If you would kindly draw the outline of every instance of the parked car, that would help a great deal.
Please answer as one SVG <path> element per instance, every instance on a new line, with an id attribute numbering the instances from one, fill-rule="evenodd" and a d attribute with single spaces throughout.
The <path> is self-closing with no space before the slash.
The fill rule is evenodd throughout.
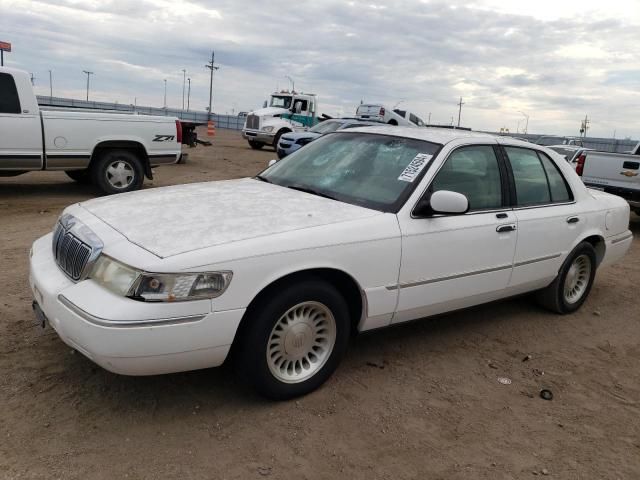
<path id="1" fill-rule="evenodd" d="M 362 104 L 357 107 L 356 113 L 356 117 L 366 120 L 372 120 L 392 125 L 411 126 L 425 126 L 424 122 L 417 116 L 405 110 L 400 110 L 398 109 L 392 110 L 381 104 Z"/>
<path id="2" fill-rule="evenodd" d="M 589 151 L 583 153 L 576 159 L 576 171 L 586 185 L 590 187 L 614 194 L 626 199 L 636 214 L 640 215 L 640 141 L 630 154 L 624 154 Z"/>
<path id="3" fill-rule="evenodd" d="M 35 241 L 31 250 L 30 279 L 36 316 L 52 325 L 63 341 L 104 368 L 124 375 L 150 375 L 218 366 L 232 350 L 245 377 L 265 396 L 282 399 L 305 394 L 319 387 L 337 367 L 353 334 L 534 291 L 543 305 L 560 314 L 576 311 L 587 298 L 597 269 L 620 259 L 630 247 L 629 205 L 619 197 L 587 189 L 563 158 L 535 145 L 481 133 L 453 130 L 376 126 L 329 133 L 253 178 L 165 187 L 78 203 L 65 209 L 53 232 Z"/>
<path id="4" fill-rule="evenodd" d="M 546 147 L 564 156 L 568 163 L 575 165 L 578 158 L 581 154 L 587 151 L 591 151 L 592 149 L 576 145 L 553 145 Z"/>
<path id="5" fill-rule="evenodd" d="M 72 179 L 81 183 L 93 183 L 105 193 L 121 193 L 141 188 L 145 177 L 152 179 L 152 167 L 177 163 L 181 155 L 182 128 L 178 119 L 170 117 L 78 111 L 40 110 L 27 72 L 3 67 L 0 70 L 0 176 L 14 176 L 36 170 L 64 171 Z"/>
<path id="6" fill-rule="evenodd" d="M 277 149 L 277 154 L 280 159 L 298 150 L 303 146 L 324 135 L 339 130 L 361 126 L 372 125 L 379 125 L 381 122 L 366 121 L 355 118 L 341 118 L 339 119 L 332 119 L 326 120 L 306 131 L 296 132 L 290 132 L 285 134 L 280 138 Z"/>

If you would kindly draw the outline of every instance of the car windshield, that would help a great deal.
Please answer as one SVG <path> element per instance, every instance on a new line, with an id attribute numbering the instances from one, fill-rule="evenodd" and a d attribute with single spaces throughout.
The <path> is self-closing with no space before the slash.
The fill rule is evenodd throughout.
<path id="1" fill-rule="evenodd" d="M 291 105 L 292 96 L 272 96 L 270 106 L 273 107 L 284 108 L 289 109 Z"/>
<path id="2" fill-rule="evenodd" d="M 343 123 L 336 121 L 323 121 L 309 130 L 311 132 L 323 134 L 329 133 L 337 130 Z"/>
<path id="3" fill-rule="evenodd" d="M 354 132 L 341 132 L 327 135 L 317 140 L 275 164 L 261 174 L 260 179 L 280 186 L 294 188 L 352 204 L 387 212 L 397 212 L 420 179 L 430 163 L 431 158 L 439 149 L 440 145 L 420 140 L 383 135 Z"/>

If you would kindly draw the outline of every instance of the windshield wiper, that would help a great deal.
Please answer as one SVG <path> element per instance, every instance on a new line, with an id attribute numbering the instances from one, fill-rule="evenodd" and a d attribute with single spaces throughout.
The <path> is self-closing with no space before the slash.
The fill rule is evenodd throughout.
<path id="1" fill-rule="evenodd" d="M 272 181 L 261 175 L 256 175 L 255 178 L 266 183 L 272 183 Z"/>
<path id="2" fill-rule="evenodd" d="M 332 196 L 318 191 L 304 186 L 298 185 L 292 184 L 294 185 L 288 185 L 287 188 L 293 189 L 299 191 L 315 195 L 333 200 L 337 200 L 336 198 Z"/>

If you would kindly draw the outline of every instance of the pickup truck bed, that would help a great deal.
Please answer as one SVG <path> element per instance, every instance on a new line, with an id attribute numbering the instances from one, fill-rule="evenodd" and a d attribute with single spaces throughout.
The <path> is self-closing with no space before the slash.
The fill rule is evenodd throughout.
<path id="1" fill-rule="evenodd" d="M 577 159 L 576 171 L 581 177 L 586 186 L 624 197 L 636 213 L 640 215 L 640 142 L 631 154 L 623 154 L 588 151 Z"/>

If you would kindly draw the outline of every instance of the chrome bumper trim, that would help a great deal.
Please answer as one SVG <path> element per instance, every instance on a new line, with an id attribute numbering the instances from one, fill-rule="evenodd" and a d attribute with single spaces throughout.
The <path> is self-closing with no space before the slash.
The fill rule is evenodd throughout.
<path id="1" fill-rule="evenodd" d="M 174 325 L 180 324 L 197 322 L 205 318 L 206 315 L 197 315 L 181 317 L 176 317 L 160 319 L 125 321 L 117 321 L 105 319 L 90 314 L 73 303 L 61 294 L 59 294 L 58 299 L 62 304 L 74 313 L 88 322 L 98 326 L 105 327 L 125 328 Z"/>

